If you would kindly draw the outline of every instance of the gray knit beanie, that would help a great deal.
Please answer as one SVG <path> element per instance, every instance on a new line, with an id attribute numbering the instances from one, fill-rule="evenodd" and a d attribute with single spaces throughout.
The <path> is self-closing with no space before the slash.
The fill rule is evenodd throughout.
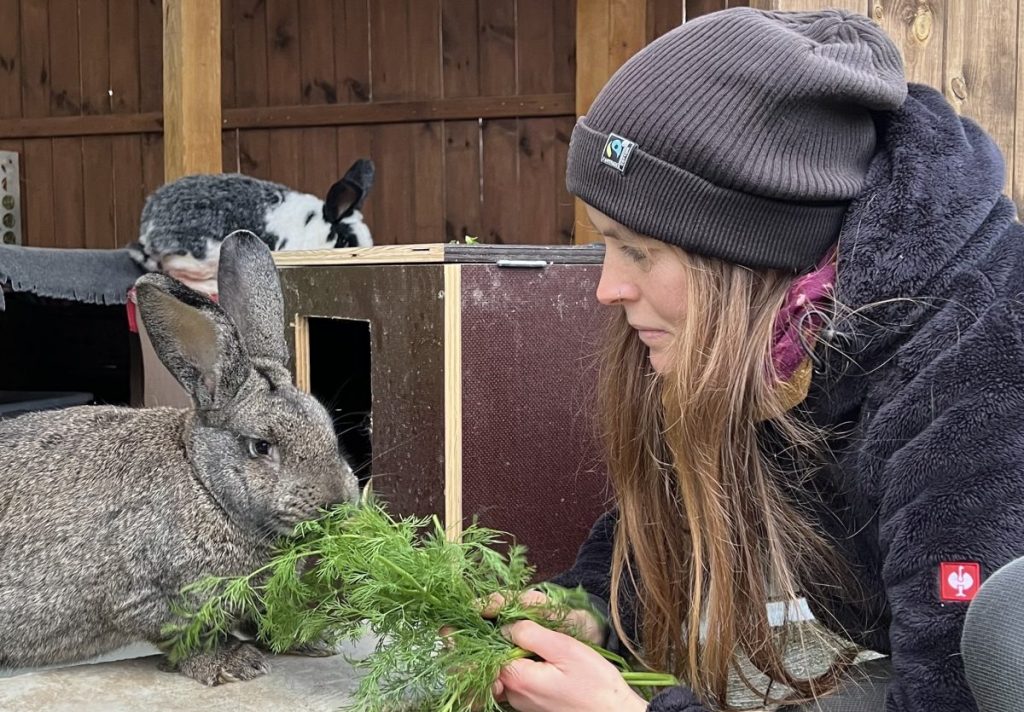
<path id="1" fill-rule="evenodd" d="M 762 11 L 743 7 L 708 14 L 676 28 L 641 50 L 615 73 L 574 128 L 568 153 L 567 186 L 571 193 L 632 230 L 698 253 L 753 267 L 770 267 L 803 270 L 814 266 L 837 239 L 848 204 L 859 193 L 876 146 L 876 130 L 871 110 L 895 110 L 903 104 L 907 89 L 900 52 L 880 28 L 865 16 L 834 10 L 795 13 Z"/>

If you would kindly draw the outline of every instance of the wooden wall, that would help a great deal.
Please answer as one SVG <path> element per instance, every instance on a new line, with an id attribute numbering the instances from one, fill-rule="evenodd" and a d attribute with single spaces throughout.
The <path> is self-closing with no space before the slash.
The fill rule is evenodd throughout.
<path id="1" fill-rule="evenodd" d="M 488 242 L 568 243 L 573 231 L 573 204 L 563 187 L 565 153 L 574 115 L 577 0 L 222 0 L 223 167 L 283 182 L 319 194 L 358 157 L 370 156 L 378 165 L 378 180 L 367 206 L 367 219 L 380 243 L 435 242 L 475 235 Z M 133 240 L 144 196 L 162 182 L 161 0 L 0 0 L 0 148 L 22 153 L 24 242 L 36 246 L 115 247 Z M 1021 0 L 751 0 L 756 6 L 798 10 L 840 5 L 870 14 L 895 37 L 904 50 L 911 79 L 937 85 L 964 113 L 979 120 L 1000 142 L 1009 163 L 1007 190 L 1019 201 L 1024 197 L 1024 160 L 1015 160 L 1018 137 L 1024 135 L 1024 113 L 1016 110 L 1024 91 L 1024 53 L 1017 52 L 1017 33 L 1024 28 Z M 741 3 L 734 0 L 614 0 L 613 5 L 645 4 L 646 39 L 652 39 L 687 18 Z"/>

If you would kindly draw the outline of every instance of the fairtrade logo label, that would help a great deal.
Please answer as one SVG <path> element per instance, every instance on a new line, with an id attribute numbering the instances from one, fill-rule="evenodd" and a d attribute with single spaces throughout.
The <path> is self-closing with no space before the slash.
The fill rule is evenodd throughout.
<path id="1" fill-rule="evenodd" d="M 630 155 L 637 144 L 617 134 L 610 133 L 601 155 L 601 162 L 614 168 L 624 174 Z"/>

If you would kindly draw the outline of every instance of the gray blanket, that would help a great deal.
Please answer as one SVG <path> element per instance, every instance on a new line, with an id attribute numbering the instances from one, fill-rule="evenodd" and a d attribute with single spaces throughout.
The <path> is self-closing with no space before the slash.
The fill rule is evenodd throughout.
<path id="1" fill-rule="evenodd" d="M 7 287 L 16 292 L 29 292 L 41 297 L 60 298 L 95 304 L 124 304 L 127 300 L 127 292 L 144 272 L 131 258 L 126 249 L 70 249 L 38 248 L 0 245 L 0 311 L 5 307 L 2 288 Z"/>

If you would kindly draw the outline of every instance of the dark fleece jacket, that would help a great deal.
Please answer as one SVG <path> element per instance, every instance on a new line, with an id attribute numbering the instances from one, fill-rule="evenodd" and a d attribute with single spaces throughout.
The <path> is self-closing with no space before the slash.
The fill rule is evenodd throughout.
<path id="1" fill-rule="evenodd" d="M 1005 165 L 993 141 L 974 123 L 957 115 L 937 91 L 913 84 L 900 110 L 878 116 L 880 145 L 861 196 L 850 206 L 839 242 L 838 299 L 854 313 L 836 323 L 831 343 L 818 344 L 819 361 L 806 407 L 815 423 L 841 427 L 831 442 L 834 459 L 803 492 L 820 525 L 860 579 L 864 590 L 856 595 L 809 589 L 808 599 L 818 618 L 869 648 L 891 654 L 895 675 L 887 696 L 886 712 L 968 712 L 976 709 L 965 680 L 959 646 L 966 605 L 941 601 L 939 575 L 941 562 L 979 562 L 983 578 L 1024 552 L 1024 233 L 1009 199 L 1002 195 Z M 561 584 L 580 585 L 607 601 L 614 513 L 597 522 L 572 569 L 555 579 Z M 682 687 L 662 692 L 650 705 L 651 712 L 696 712 L 706 709 L 689 689 Z M 627 602 L 636 594 L 625 590 L 627 632 L 635 641 L 636 615 Z"/>

